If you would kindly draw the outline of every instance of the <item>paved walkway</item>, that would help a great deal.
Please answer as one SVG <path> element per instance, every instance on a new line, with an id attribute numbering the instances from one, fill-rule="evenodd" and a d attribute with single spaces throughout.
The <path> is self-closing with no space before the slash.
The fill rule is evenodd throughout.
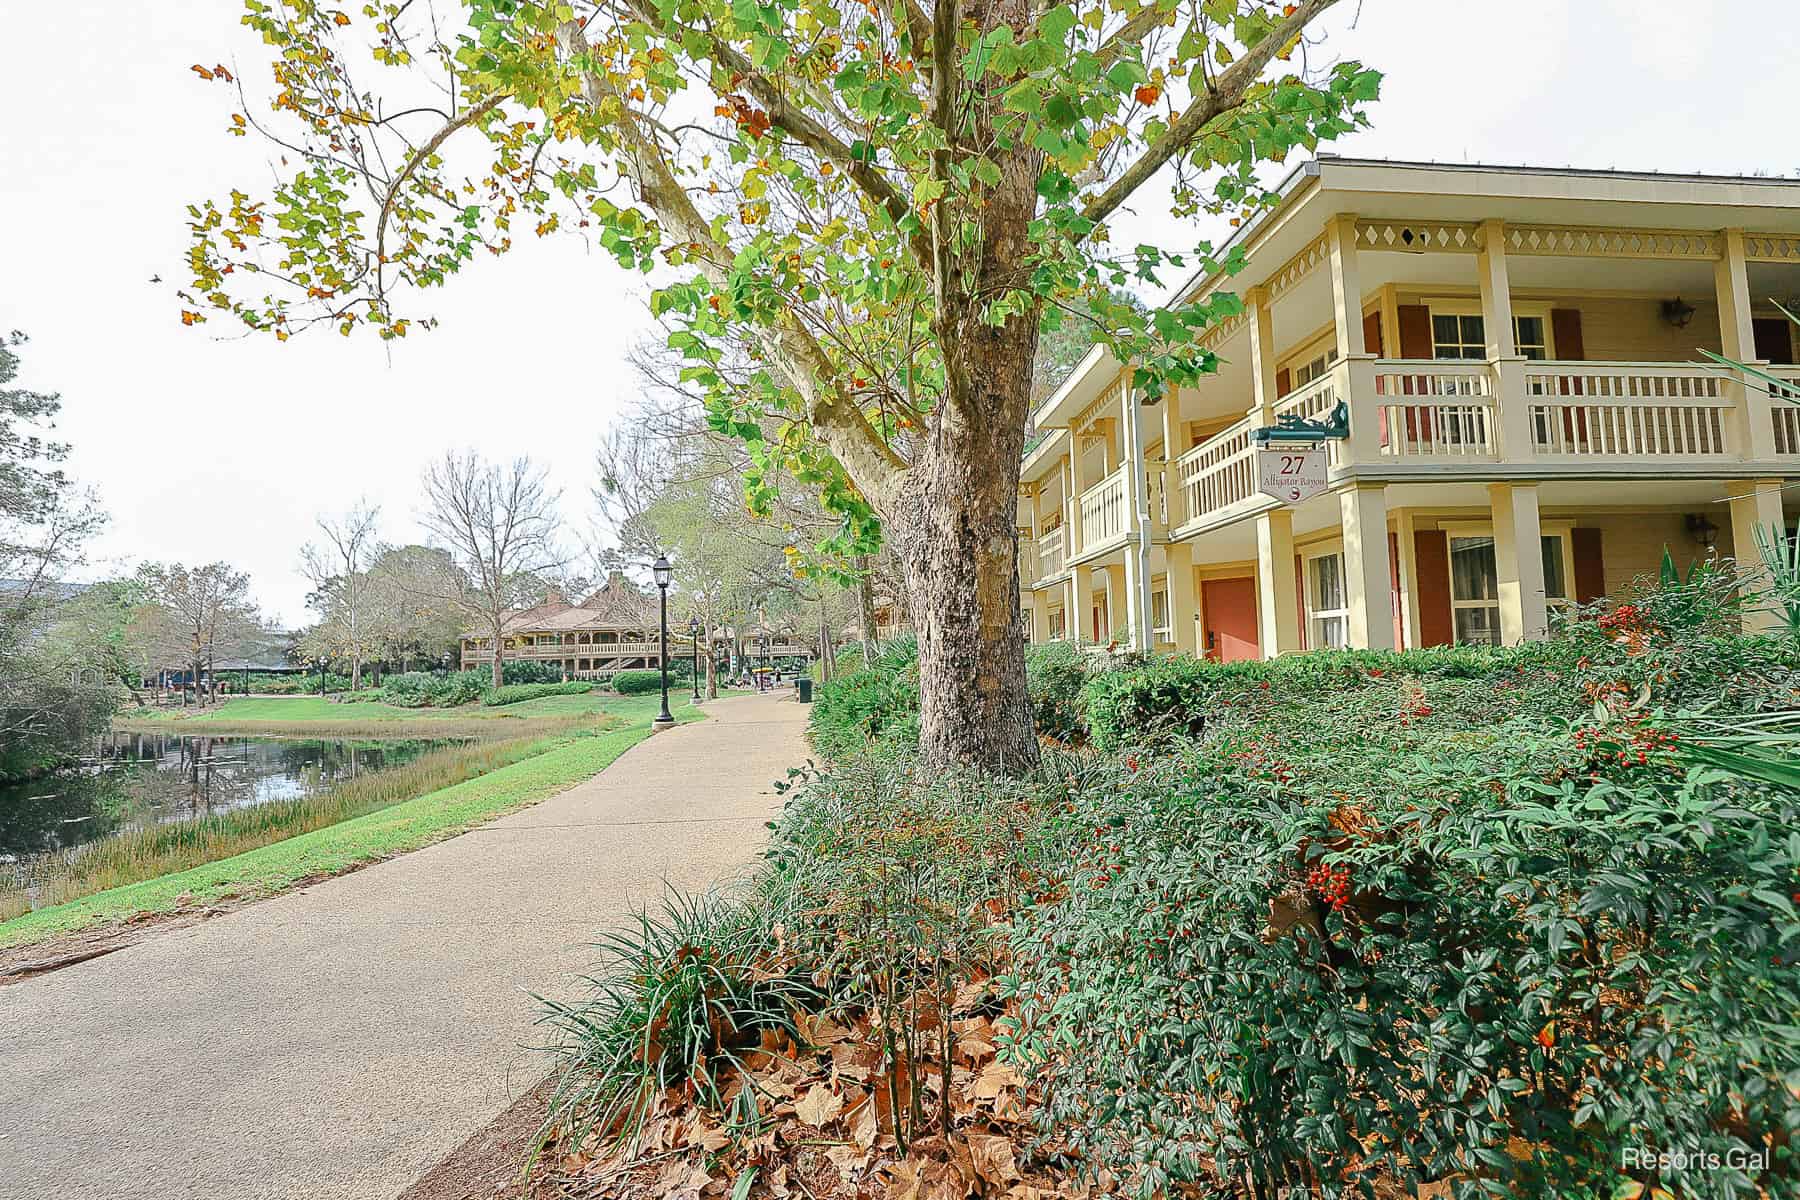
<path id="1" fill-rule="evenodd" d="M 535 806 L 443 843 L 0 991 L 0 1198 L 253 1200 L 389 1199 L 543 1076 L 547 1059 L 524 1048 L 543 1039 L 528 993 L 573 994 L 573 978 L 593 962 L 586 944 L 594 928 L 621 921 L 631 905 L 655 901 L 665 883 L 698 887 L 747 866 L 780 802 L 769 784 L 805 758 L 802 707 L 789 698 L 737 697 L 711 703 L 712 719 L 648 738 L 595 778 Z"/>

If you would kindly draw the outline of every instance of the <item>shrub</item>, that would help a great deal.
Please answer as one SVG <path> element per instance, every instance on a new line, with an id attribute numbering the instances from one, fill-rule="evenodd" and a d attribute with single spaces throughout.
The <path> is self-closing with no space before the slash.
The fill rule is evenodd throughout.
<path id="1" fill-rule="evenodd" d="M 1535 679 L 1574 663 L 1580 652 L 1567 641 L 1557 640 L 1506 648 L 1458 646 L 1409 651 L 1316 651 L 1274 659 L 1220 663 L 1183 656 L 1162 658 L 1095 675 L 1083 688 L 1082 703 L 1091 736 L 1103 750 L 1201 736 L 1209 721 L 1235 706 L 1239 715 L 1395 676 L 1450 679 L 1531 674 Z"/>
<path id="2" fill-rule="evenodd" d="M 1035 725 L 1038 735 L 1069 743 L 1084 742 L 1086 735 L 1081 699 L 1082 689 L 1093 671 L 1088 657 L 1077 647 L 1067 642 L 1058 641 L 1028 646 L 1026 653 L 1026 683 Z"/>
<path id="3" fill-rule="evenodd" d="M 622 695 L 646 694 L 660 691 L 662 676 L 660 670 L 635 669 L 617 671 L 613 676 L 611 682 L 615 690 Z"/>
<path id="4" fill-rule="evenodd" d="M 482 705 L 487 706 L 504 706 L 546 696 L 580 694 L 592 691 L 593 683 L 586 681 L 508 685 L 490 691 L 482 697 Z"/>
<path id="5" fill-rule="evenodd" d="M 403 707 L 455 707 L 479 700 L 488 688 L 490 673 L 483 668 L 440 675 L 427 672 L 415 672 L 389 676 L 384 681 L 380 697 L 388 703 Z"/>
<path id="6" fill-rule="evenodd" d="M 816 689 L 808 729 L 814 748 L 828 760 L 844 757 L 877 742 L 885 746 L 903 747 L 917 743 L 918 685 L 916 641 L 908 635 L 889 643 L 871 665 L 839 676 Z"/>

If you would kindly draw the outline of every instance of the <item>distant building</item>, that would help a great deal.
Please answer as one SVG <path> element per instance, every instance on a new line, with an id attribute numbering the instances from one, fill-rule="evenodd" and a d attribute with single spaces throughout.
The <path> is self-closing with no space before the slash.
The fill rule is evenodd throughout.
<path id="1" fill-rule="evenodd" d="M 604 585 L 576 605 L 553 591 L 543 604 L 514 612 L 506 619 L 504 660 L 547 662 L 570 678 L 589 678 L 628 669 L 655 668 L 660 665 L 658 600 L 655 595 L 636 586 L 616 571 Z M 491 664 L 493 656 L 490 636 L 471 630 L 461 638 L 461 663 L 464 670 Z M 756 631 L 718 630 L 711 640 L 717 646 L 732 645 L 734 662 L 763 653 Z M 671 662 L 686 661 L 694 652 L 685 617 L 670 612 L 669 651 Z M 768 651 L 772 658 L 812 656 L 814 648 L 783 632 L 771 632 Z"/>

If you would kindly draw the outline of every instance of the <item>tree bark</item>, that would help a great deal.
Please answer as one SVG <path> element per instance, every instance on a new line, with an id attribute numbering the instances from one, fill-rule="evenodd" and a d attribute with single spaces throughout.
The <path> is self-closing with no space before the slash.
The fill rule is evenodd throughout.
<path id="1" fill-rule="evenodd" d="M 1009 286 L 1007 272 L 1028 253 L 1028 227 L 1035 205 L 1036 155 L 1018 155 L 1008 164 L 984 214 L 985 248 L 968 293 L 940 297 L 939 338 L 946 364 L 946 397 L 903 507 L 899 546 L 919 648 L 921 753 L 930 767 L 966 765 L 1004 773 L 1019 773 L 1038 762 L 1038 748 L 1027 698 L 1017 576 L 1017 493 L 1039 316 L 1033 308 L 996 327 L 981 320 L 979 297 L 999 296 Z"/>

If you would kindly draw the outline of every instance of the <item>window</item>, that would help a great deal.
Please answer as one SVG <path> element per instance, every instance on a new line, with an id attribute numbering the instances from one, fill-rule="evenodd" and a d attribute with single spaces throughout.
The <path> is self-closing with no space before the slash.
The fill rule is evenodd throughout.
<path id="1" fill-rule="evenodd" d="M 1293 388 L 1297 389 L 1314 381 L 1328 373 L 1338 356 L 1337 350 L 1334 345 L 1324 353 L 1292 369 Z"/>
<path id="2" fill-rule="evenodd" d="M 1310 558 L 1306 564 L 1309 618 L 1308 627 L 1308 645 L 1319 648 L 1343 648 L 1347 646 L 1348 624 L 1347 590 L 1343 573 L 1343 560 L 1341 552 Z"/>
<path id="3" fill-rule="evenodd" d="M 1453 537 L 1449 540 L 1452 606 L 1455 638 L 1459 644 L 1482 644 L 1499 645 L 1500 639 L 1497 568 L 1493 536 Z"/>
<path id="4" fill-rule="evenodd" d="M 1065 611 L 1059 608 L 1051 611 L 1049 615 L 1049 631 L 1051 639 L 1062 639 L 1066 633 Z"/>
<path id="5" fill-rule="evenodd" d="M 1153 631 L 1160 640 L 1168 641 L 1171 627 L 1168 594 L 1166 590 L 1154 590 L 1151 596 L 1151 613 Z"/>
<path id="6" fill-rule="evenodd" d="M 1462 359 L 1485 360 L 1487 356 L 1483 316 L 1476 314 L 1434 311 L 1432 317 L 1434 356 L 1439 359 Z M 1549 355 L 1546 318 L 1542 315 L 1514 315 L 1515 344 L 1518 355 L 1531 360 L 1545 360 Z"/>
<path id="7" fill-rule="evenodd" d="M 1494 540 L 1491 535 L 1450 537 L 1451 594 L 1456 641 L 1461 644 L 1501 644 L 1498 599 L 1498 574 Z M 1547 606 L 1552 609 L 1565 608 L 1571 603 L 1568 586 L 1570 574 L 1567 537 L 1561 533 L 1540 535 L 1540 551 Z"/>

